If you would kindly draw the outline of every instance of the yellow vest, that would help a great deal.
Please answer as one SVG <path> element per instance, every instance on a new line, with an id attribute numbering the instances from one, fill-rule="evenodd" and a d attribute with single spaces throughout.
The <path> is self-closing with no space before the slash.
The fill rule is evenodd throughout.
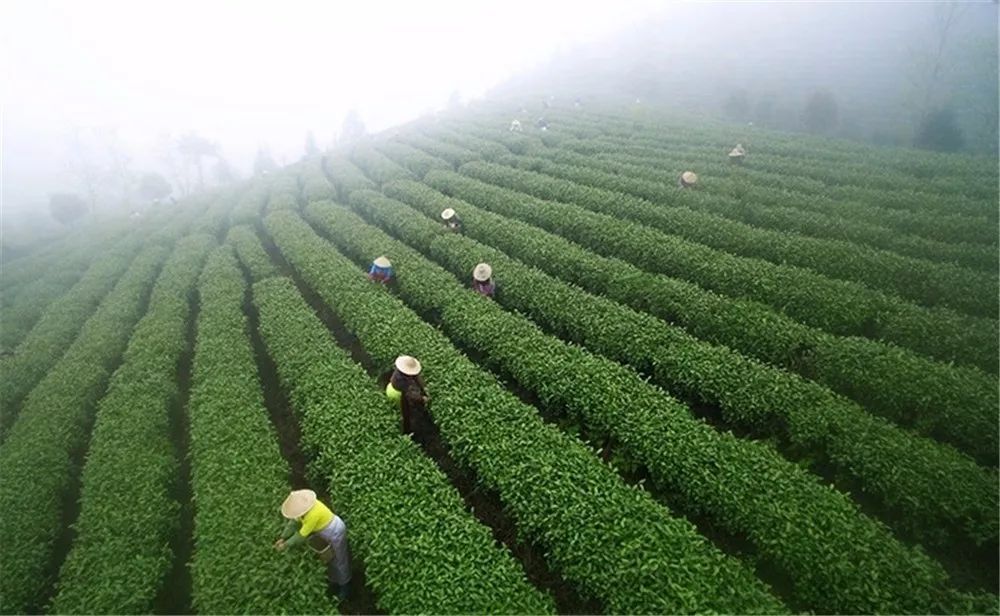
<path id="1" fill-rule="evenodd" d="M 299 534 L 304 537 L 308 537 L 312 533 L 317 532 L 329 525 L 334 516 L 333 512 L 318 499 L 315 504 L 300 518 L 301 526 L 299 530 Z"/>

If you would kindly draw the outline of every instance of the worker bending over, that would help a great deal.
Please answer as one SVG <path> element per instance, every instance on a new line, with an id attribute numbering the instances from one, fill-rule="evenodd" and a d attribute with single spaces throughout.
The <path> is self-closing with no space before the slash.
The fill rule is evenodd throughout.
<path id="1" fill-rule="evenodd" d="M 368 273 L 368 279 L 374 282 L 379 282 L 386 284 L 391 282 L 394 274 L 390 260 L 383 255 L 378 257 L 373 261 Z"/>
<path id="2" fill-rule="evenodd" d="M 342 600 L 347 598 L 349 584 L 351 577 L 350 556 L 345 522 L 328 507 L 318 500 L 314 491 L 307 489 L 291 491 L 282 504 L 280 510 L 282 515 L 287 521 L 279 539 L 275 542 L 274 547 L 279 551 L 309 542 L 323 545 L 322 550 L 317 550 L 328 565 L 328 572 L 331 582 L 336 583 L 338 597 Z"/>
<path id="3" fill-rule="evenodd" d="M 457 215 L 454 209 L 450 208 L 447 208 L 441 212 L 440 216 L 445 223 L 448 230 L 457 233 L 461 233 L 463 230 L 463 225 L 461 220 Z"/>
<path id="4" fill-rule="evenodd" d="M 678 186 L 685 189 L 694 187 L 698 180 L 698 175 L 691 171 L 684 171 L 681 175 L 678 181 Z"/>
<path id="5" fill-rule="evenodd" d="M 516 118 L 510 123 L 509 131 L 514 132 L 522 132 L 522 127 L 520 122 Z"/>
<path id="6" fill-rule="evenodd" d="M 728 157 L 730 162 L 736 164 L 742 164 L 746 156 L 746 151 L 741 144 L 738 144 L 729 152 Z"/>
<path id="7" fill-rule="evenodd" d="M 496 285 L 492 278 L 492 269 L 490 265 L 486 263 L 478 263 L 474 269 L 472 275 L 473 279 L 472 286 L 473 290 L 482 295 L 491 298 L 495 295 L 496 289 Z"/>
<path id="8" fill-rule="evenodd" d="M 400 407 L 402 419 L 402 430 L 404 434 L 413 434 L 415 414 L 424 408 L 429 399 L 421 374 L 422 366 L 416 358 L 402 354 L 394 361 L 394 369 L 386 388 L 386 394 L 389 399 Z"/>
<path id="9" fill-rule="evenodd" d="M 536 127 L 543 131 L 547 131 L 549 125 L 547 121 L 544 117 L 540 117 L 536 123 Z"/>

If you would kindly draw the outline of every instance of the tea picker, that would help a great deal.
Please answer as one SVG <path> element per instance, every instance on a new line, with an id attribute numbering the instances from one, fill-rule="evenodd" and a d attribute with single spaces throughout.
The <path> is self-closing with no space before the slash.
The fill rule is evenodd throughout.
<path id="1" fill-rule="evenodd" d="M 518 119 L 514 119 L 511 123 L 509 129 L 510 132 L 522 132 L 522 126 Z"/>
<path id="2" fill-rule="evenodd" d="M 303 544 L 308 544 L 328 566 L 328 575 L 331 581 L 336 584 L 338 597 L 342 600 L 346 599 L 351 576 L 350 557 L 345 524 L 341 518 L 333 513 L 331 509 L 318 500 L 314 491 L 307 489 L 291 491 L 282 504 L 280 511 L 286 522 L 280 537 L 274 544 L 275 549 L 281 551 Z"/>
<path id="3" fill-rule="evenodd" d="M 747 153 L 742 144 L 738 144 L 729 152 L 728 156 L 730 163 L 737 164 L 741 164 L 743 163 Z"/>
<path id="4" fill-rule="evenodd" d="M 681 175 L 678 181 L 678 187 L 683 189 L 692 188 L 697 184 L 698 178 L 697 174 L 691 171 L 684 171 Z"/>
<path id="5" fill-rule="evenodd" d="M 385 390 L 386 394 L 390 401 L 399 406 L 402 418 L 402 433 L 407 434 L 413 434 L 414 414 L 418 409 L 422 410 L 430 398 L 427 394 L 425 385 L 421 376 L 422 366 L 416 358 L 406 355 L 402 355 L 396 358 L 391 376 Z"/>
<path id="6" fill-rule="evenodd" d="M 373 260 L 368 273 L 368 279 L 374 282 L 380 282 L 384 284 L 391 282 L 394 274 L 391 262 L 386 256 L 382 255 Z"/>
<path id="7" fill-rule="evenodd" d="M 463 225 L 461 220 L 453 208 L 446 208 L 441 212 L 440 216 L 445 223 L 448 230 L 457 233 L 461 233 L 463 230 Z"/>
<path id="8" fill-rule="evenodd" d="M 492 269 L 490 265 L 486 263 L 478 263 L 474 269 L 472 275 L 473 279 L 472 286 L 473 290 L 483 296 L 492 298 L 496 291 L 496 285 L 492 278 Z"/>

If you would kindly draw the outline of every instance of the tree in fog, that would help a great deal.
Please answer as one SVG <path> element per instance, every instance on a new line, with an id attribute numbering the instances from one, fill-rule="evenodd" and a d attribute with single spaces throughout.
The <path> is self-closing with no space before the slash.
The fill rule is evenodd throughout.
<path id="1" fill-rule="evenodd" d="M 215 180 L 218 184 L 225 185 L 232 184 L 238 180 L 238 175 L 229 162 L 219 153 L 212 171 Z"/>
<path id="2" fill-rule="evenodd" d="M 178 151 L 184 160 L 187 166 L 194 168 L 197 172 L 198 184 L 199 189 L 204 189 L 204 169 L 203 160 L 206 158 L 218 158 L 218 145 L 193 132 L 190 132 L 180 138 L 177 143 L 177 147 Z"/>
<path id="3" fill-rule="evenodd" d="M 914 145 L 920 148 L 945 152 L 956 152 L 961 150 L 965 141 L 961 131 L 957 123 L 954 111 L 950 106 L 931 111 L 919 124 L 914 140 Z"/>
<path id="4" fill-rule="evenodd" d="M 339 144 L 350 144 L 364 137 L 368 133 L 359 113 L 356 109 L 351 109 L 347 114 L 343 122 L 338 140 Z"/>
<path id="5" fill-rule="evenodd" d="M 108 164 L 107 172 L 108 184 L 114 187 L 116 199 L 122 207 L 127 207 L 131 199 L 135 178 L 131 168 L 132 159 L 119 138 L 117 128 L 108 128 L 101 131 L 101 136 L 107 156 Z"/>
<path id="6" fill-rule="evenodd" d="M 88 213 L 89 208 L 86 200 L 74 193 L 52 193 L 49 199 L 49 211 L 53 218 L 64 225 L 70 225 L 81 218 Z"/>
<path id="7" fill-rule="evenodd" d="M 312 157 L 317 156 L 320 152 L 316 142 L 315 136 L 313 131 L 308 131 L 306 136 L 305 147 L 305 157 Z"/>
<path id="8" fill-rule="evenodd" d="M 86 143 L 81 129 L 75 127 L 70 133 L 68 140 L 68 148 L 69 152 L 68 165 L 70 171 L 82 189 L 88 206 L 88 210 L 92 212 L 96 210 L 100 190 L 105 174 L 105 170 L 96 153 Z"/>
<path id="9" fill-rule="evenodd" d="M 803 114 L 803 123 L 809 132 L 820 134 L 829 134 L 838 124 L 838 104 L 833 94 L 827 90 L 818 90 L 811 94 L 806 104 Z"/>
<path id="10" fill-rule="evenodd" d="M 172 192 L 172 188 L 170 184 L 161 174 L 154 172 L 147 172 L 141 178 L 139 184 L 139 192 L 141 197 L 147 201 L 151 201 L 168 197 Z"/>
<path id="11" fill-rule="evenodd" d="M 257 149 L 253 167 L 255 175 L 261 175 L 272 172 L 278 169 L 278 166 L 267 147 L 262 147 Z"/>

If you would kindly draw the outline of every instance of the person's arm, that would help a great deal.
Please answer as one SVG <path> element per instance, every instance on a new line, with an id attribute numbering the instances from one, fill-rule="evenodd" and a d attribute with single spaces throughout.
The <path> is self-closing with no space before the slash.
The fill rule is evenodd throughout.
<path id="1" fill-rule="evenodd" d="M 275 542 L 274 547 L 279 551 L 284 551 L 287 547 L 296 545 L 302 542 L 295 539 L 300 535 L 296 532 L 301 527 L 301 523 L 296 520 L 287 520 L 278 540 Z"/>
<path id="2" fill-rule="evenodd" d="M 298 532 L 295 532 L 292 536 L 284 541 L 284 545 L 286 548 L 293 547 L 297 546 L 306 542 L 307 537 L 302 535 Z"/>
<path id="3" fill-rule="evenodd" d="M 301 524 L 299 521 L 293 519 L 291 520 L 287 520 L 283 529 L 280 536 L 281 539 L 286 540 L 290 537 L 300 528 Z"/>

